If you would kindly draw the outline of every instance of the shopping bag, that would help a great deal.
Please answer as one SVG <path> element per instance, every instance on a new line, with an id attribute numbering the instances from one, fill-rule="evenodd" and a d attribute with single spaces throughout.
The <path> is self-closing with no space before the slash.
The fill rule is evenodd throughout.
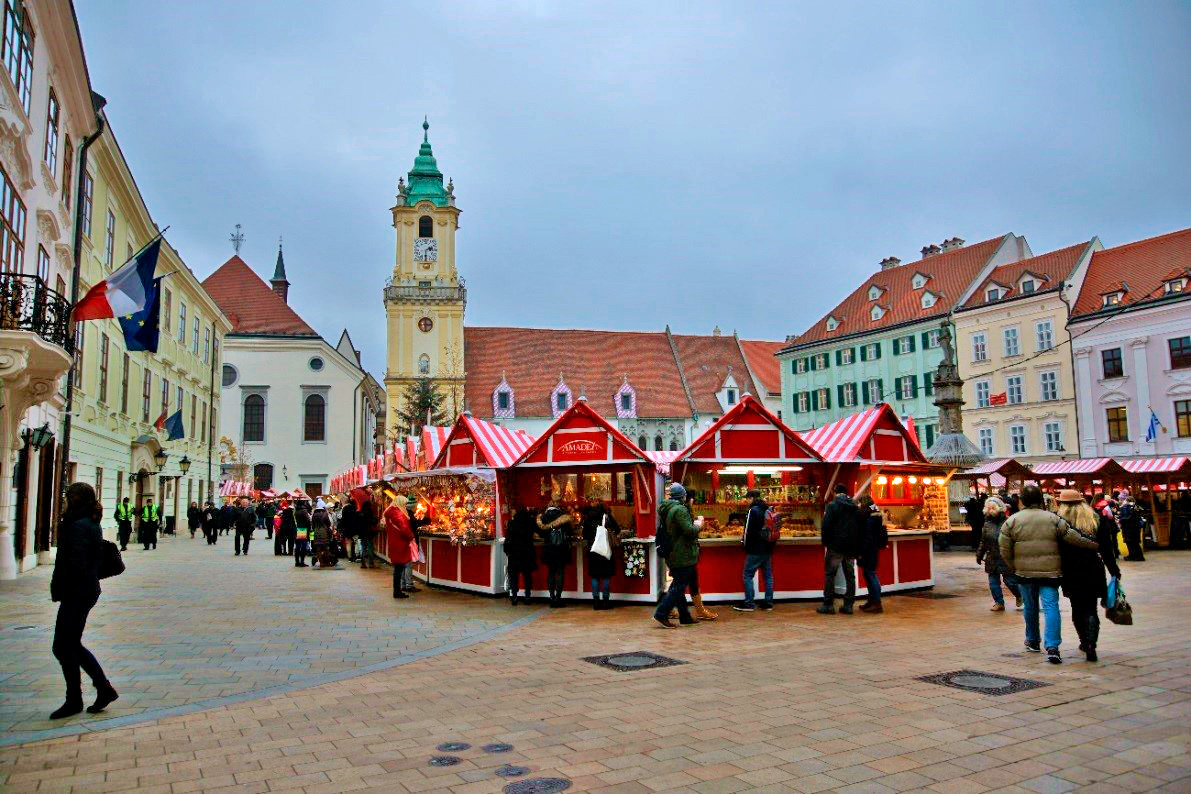
<path id="1" fill-rule="evenodd" d="M 610 560 L 612 555 L 606 524 L 606 517 L 605 515 L 596 531 L 596 535 L 591 548 L 591 552 Z"/>
<path id="2" fill-rule="evenodd" d="M 1105 600 L 1106 608 L 1106 617 L 1113 623 L 1119 625 L 1133 625 L 1133 619 L 1131 606 L 1127 600 L 1118 578 L 1114 577 L 1110 583 L 1108 595 Z"/>
<path id="3" fill-rule="evenodd" d="M 410 540 L 410 553 L 411 563 L 420 563 L 424 562 L 421 552 L 420 546 L 416 540 Z"/>
<path id="4" fill-rule="evenodd" d="M 98 578 L 103 579 L 121 575 L 125 570 L 125 566 L 118 546 L 113 542 L 106 539 L 102 541 L 98 571 Z"/>

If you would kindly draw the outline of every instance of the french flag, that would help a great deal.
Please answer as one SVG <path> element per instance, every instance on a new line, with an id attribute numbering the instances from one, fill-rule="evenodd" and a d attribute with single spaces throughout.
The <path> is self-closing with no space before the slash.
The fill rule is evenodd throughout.
<path id="1" fill-rule="evenodd" d="M 152 286 L 162 239 L 158 237 L 135 256 L 105 279 L 95 284 L 73 308 L 73 317 L 75 321 L 120 317 L 131 315 L 144 309 L 153 290 Z"/>

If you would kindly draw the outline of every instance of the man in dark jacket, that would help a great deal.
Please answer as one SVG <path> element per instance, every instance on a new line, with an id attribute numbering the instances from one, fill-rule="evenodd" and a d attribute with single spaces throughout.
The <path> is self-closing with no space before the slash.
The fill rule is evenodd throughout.
<path id="1" fill-rule="evenodd" d="M 218 528 L 218 512 L 212 501 L 208 500 L 202 514 L 202 526 L 208 545 L 213 545 L 217 542 Z"/>
<path id="2" fill-rule="evenodd" d="M 835 614 L 835 578 L 842 567 L 846 585 L 843 605 L 839 611 L 843 614 L 852 614 L 855 595 L 855 560 L 858 555 L 857 541 L 859 534 L 857 505 L 849 498 L 846 486 L 836 484 L 834 500 L 826 507 L 821 526 L 822 543 L 825 549 L 823 604 L 816 610 L 821 614 Z"/>
<path id="3" fill-rule="evenodd" d="M 1132 496 L 1126 496 L 1121 500 L 1117 515 L 1117 519 L 1128 553 L 1124 558 L 1127 561 L 1145 561 L 1141 532 L 1143 521 L 1142 513 Z"/>
<path id="4" fill-rule="evenodd" d="M 758 607 L 755 602 L 754 575 L 759 569 L 765 578 L 765 598 L 759 606 L 764 611 L 773 610 L 773 583 L 772 556 L 777 537 L 767 537 L 766 521 L 769 508 L 757 490 L 751 490 L 746 496 L 752 500 L 745 522 L 744 547 L 746 556 L 743 574 L 744 593 L 745 598 L 743 603 L 732 608 L 737 611 L 752 612 Z"/>
<path id="5" fill-rule="evenodd" d="M 983 510 L 985 498 L 973 489 L 973 494 L 965 504 L 965 521 L 971 529 L 971 544 L 974 549 L 979 549 L 983 536 L 984 515 Z"/>
<path id="6" fill-rule="evenodd" d="M 201 527 L 202 521 L 202 512 L 198 506 L 198 502 L 192 502 L 187 510 L 187 520 L 191 538 L 194 538 L 197 530 Z"/>
<path id="7" fill-rule="evenodd" d="M 659 507 L 659 517 L 668 531 L 672 546 L 666 559 L 672 579 L 671 584 L 652 617 L 663 628 L 672 629 L 676 628 L 669 618 L 672 609 L 677 608 L 681 625 L 690 625 L 696 622 L 690 613 L 686 599 L 686 592 L 694 576 L 699 554 L 698 535 L 700 527 L 696 526 L 686 505 L 686 490 L 680 483 L 673 483 L 670 488 L 670 498 Z"/>
<path id="8" fill-rule="evenodd" d="M 247 555 L 250 541 L 256 525 L 256 516 L 246 500 L 241 500 L 240 507 L 234 512 L 235 542 L 235 556 L 239 556 L 241 552 L 241 540 L 243 544 L 243 553 Z"/>
<path id="9" fill-rule="evenodd" d="M 220 509 L 219 518 L 219 532 L 222 534 L 232 530 L 234 526 L 237 511 L 230 501 Z"/>

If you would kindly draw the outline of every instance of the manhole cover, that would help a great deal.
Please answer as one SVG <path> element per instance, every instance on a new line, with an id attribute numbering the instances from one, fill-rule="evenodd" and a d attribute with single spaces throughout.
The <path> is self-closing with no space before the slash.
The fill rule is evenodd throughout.
<path id="1" fill-rule="evenodd" d="M 503 743 L 492 743 L 481 746 L 484 752 L 497 754 L 509 752 L 514 749 L 511 744 Z"/>
<path id="2" fill-rule="evenodd" d="M 526 774 L 530 771 L 528 767 L 508 765 L 503 765 L 495 770 L 495 775 L 502 777 L 519 777 Z"/>
<path id="3" fill-rule="evenodd" d="M 460 762 L 460 758 L 453 756 L 434 756 L 429 760 L 429 765 L 433 767 L 444 767 L 456 765 Z"/>
<path id="4" fill-rule="evenodd" d="M 648 652 L 629 652 L 591 657 L 583 657 L 584 661 L 619 671 L 630 671 L 685 664 L 685 662 L 666 657 Z"/>
<path id="5" fill-rule="evenodd" d="M 961 670 L 952 672 L 919 677 L 917 680 L 974 692 L 992 695 L 1003 695 L 1048 686 L 1048 683 L 972 670 Z"/>
<path id="6" fill-rule="evenodd" d="M 550 794 L 563 791 L 571 787 L 571 781 L 559 778 L 543 778 L 541 779 L 533 779 L 511 783 L 505 786 L 503 790 L 506 794 Z"/>
<path id="7" fill-rule="evenodd" d="M 467 743 L 459 742 L 450 742 L 441 744 L 436 747 L 436 751 L 449 753 L 452 752 L 460 752 L 470 749 L 471 745 Z"/>

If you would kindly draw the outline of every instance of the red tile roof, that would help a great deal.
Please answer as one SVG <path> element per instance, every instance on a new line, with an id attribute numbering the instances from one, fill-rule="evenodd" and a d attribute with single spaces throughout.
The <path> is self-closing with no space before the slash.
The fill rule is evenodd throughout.
<path id="1" fill-rule="evenodd" d="M 1015 239 L 1010 233 L 978 243 L 961 247 L 875 273 L 863 282 L 842 302 L 794 340 L 786 349 L 795 348 L 920 320 L 946 315 L 952 310 L 972 282 L 1002 245 Z M 914 290 L 911 283 L 915 273 L 931 276 L 922 289 Z M 920 301 L 925 290 L 938 297 L 933 307 L 923 309 Z M 887 311 L 876 322 L 870 318 L 870 308 L 877 302 Z M 877 285 L 883 292 L 876 302 L 868 299 L 869 287 Z M 841 324 L 832 331 L 827 330 L 827 320 L 832 316 Z"/>
<path id="2" fill-rule="evenodd" d="M 776 342 L 749 340 L 740 340 L 740 345 L 749 367 L 759 387 L 764 388 L 770 396 L 780 395 L 781 389 L 780 362 L 774 355 L 786 345 L 781 342 Z"/>
<path id="3" fill-rule="evenodd" d="M 1170 280 L 1168 276 L 1179 269 L 1191 267 L 1191 228 L 1097 252 L 1092 257 L 1079 295 L 1074 305 L 1072 317 L 1089 315 L 1104 310 L 1102 295 L 1122 281 L 1129 287 L 1120 305 L 1139 304 L 1164 298 L 1164 282 Z M 1185 297 L 1191 297 L 1191 293 L 1180 293 Z"/>
<path id="4" fill-rule="evenodd" d="M 692 416 L 692 401 L 700 415 L 719 415 L 723 412 L 716 397 L 730 369 L 741 391 L 758 392 L 734 336 L 667 336 L 666 332 L 637 332 L 469 327 L 465 329 L 466 403 L 473 416 L 492 418 L 492 393 L 504 376 L 513 390 L 517 417 L 551 417 L 550 397 L 561 375 L 577 399 L 582 394 L 596 411 L 612 420 L 616 415 L 615 396 L 626 378 L 636 393 L 638 418 L 679 418 Z M 779 347 L 779 343 L 757 343 Z"/>
<path id="5" fill-rule="evenodd" d="M 258 334 L 292 336 L 318 336 L 317 332 L 304 322 L 237 254 L 232 257 L 201 283 L 233 325 L 231 334 Z"/>
<path id="6" fill-rule="evenodd" d="M 1044 280 L 1036 289 L 1036 293 L 1060 289 L 1063 281 L 1071 274 L 1092 242 L 1088 241 L 1034 257 L 996 267 L 964 304 L 963 308 L 973 308 L 985 305 L 985 293 L 994 283 L 1007 289 L 1001 300 L 1020 296 L 1017 283 L 1027 272 Z"/>

